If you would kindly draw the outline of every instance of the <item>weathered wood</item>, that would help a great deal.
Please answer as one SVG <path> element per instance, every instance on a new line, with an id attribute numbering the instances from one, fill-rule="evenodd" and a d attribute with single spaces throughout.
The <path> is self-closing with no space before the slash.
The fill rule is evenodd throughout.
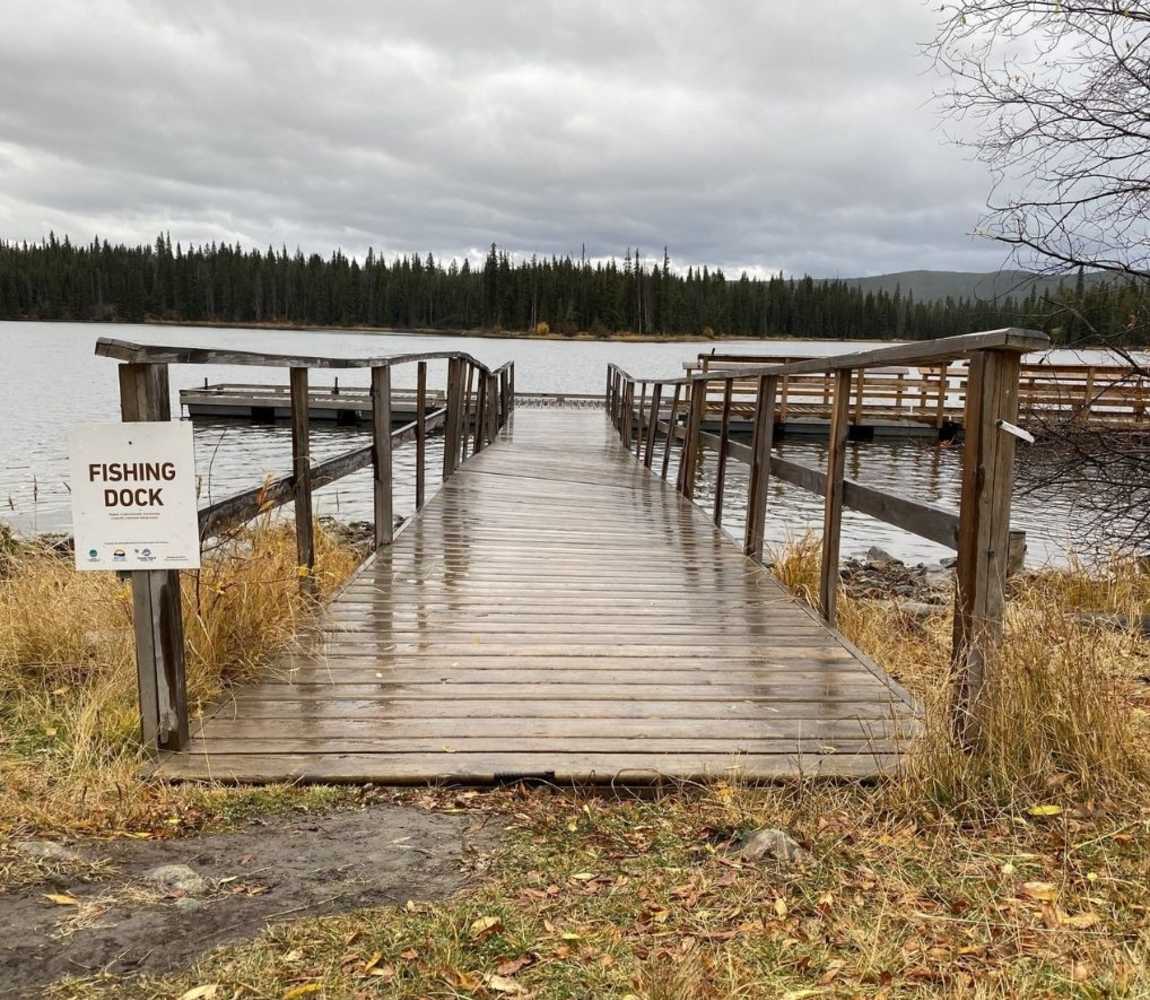
<path id="1" fill-rule="evenodd" d="M 374 539 L 376 548 L 391 544 L 394 536 L 393 509 L 392 436 L 391 431 L 391 367 L 385 365 L 371 369 L 373 410 L 374 490 Z"/>
<path id="2" fill-rule="evenodd" d="M 833 394 L 833 407 L 827 458 L 827 487 L 825 497 L 820 573 L 820 611 L 825 621 L 833 625 L 836 620 L 837 593 L 839 588 L 839 559 L 846 445 L 849 426 L 849 411 L 851 380 L 851 369 L 836 370 Z"/>
<path id="3" fill-rule="evenodd" d="M 621 436 L 625 447 L 629 448 L 632 435 L 634 399 L 634 392 L 635 382 L 626 380 L 623 390 L 623 403 L 621 425 Z"/>
<path id="4" fill-rule="evenodd" d="M 977 743 L 981 734 L 982 697 L 995 650 L 1001 638 L 1005 585 L 1009 560 L 1009 522 L 1014 473 L 1015 437 L 1001 428 L 1002 421 L 1013 423 L 1017 420 L 1019 359 L 1016 353 L 995 350 L 979 352 L 972 358 L 967 392 L 958 549 L 957 580 L 952 653 L 955 677 L 953 720 L 956 736 L 969 746 Z"/>
<path id="5" fill-rule="evenodd" d="M 488 382 L 485 376 L 478 374 L 475 387 L 474 430 L 474 439 L 473 454 L 477 454 L 486 446 L 487 437 Z M 469 393 L 471 388 L 471 383 L 469 378 Z"/>
<path id="6" fill-rule="evenodd" d="M 425 475 L 427 424 L 426 409 L 427 379 L 427 363 L 422 361 L 417 364 L 416 429 L 416 510 L 422 509 L 425 501 Z"/>
<path id="7" fill-rule="evenodd" d="M 200 538 L 206 539 L 292 501 L 294 497 L 294 474 L 290 474 L 261 485 L 241 491 L 201 509 L 199 513 Z M 311 467 L 311 483 L 313 492 L 339 479 L 370 466 L 373 460 L 373 444 L 343 453 Z M 412 422 L 392 432 L 392 449 L 416 439 L 416 423 Z M 426 429 L 431 430 L 444 424 L 446 409 L 441 408 L 426 416 Z"/>
<path id="8" fill-rule="evenodd" d="M 172 755 L 162 766 L 168 776 L 394 782 L 576 775 L 592 780 L 611 780 L 602 768 L 619 764 L 624 782 L 646 780 L 628 769 L 648 767 L 677 778 L 721 776 L 734 761 L 750 776 L 816 775 L 822 767 L 866 777 L 898 762 L 903 741 L 916 731 L 912 708 L 855 653 L 797 604 L 763 568 L 750 562 L 701 513 L 642 470 L 602 412 L 548 409 L 523 413 L 511 433 L 469 460 L 390 547 L 380 550 L 261 684 L 234 690 L 203 724 L 191 754 Z"/>
<path id="9" fill-rule="evenodd" d="M 461 412 L 463 404 L 463 361 L 453 357 L 448 363 L 446 406 L 442 478 L 445 482 L 457 468 L 460 445 L 460 431 L 462 424 Z"/>
<path id="10" fill-rule="evenodd" d="M 668 428 L 662 461 L 661 477 L 664 481 L 668 478 L 670 458 L 674 441 L 676 436 L 676 423 L 682 385 L 676 384 L 674 388 L 668 423 Z M 662 382 L 658 387 L 662 389 Z"/>
<path id="11" fill-rule="evenodd" d="M 771 471 L 775 405 L 778 378 L 773 376 L 759 376 L 751 448 L 747 509 L 745 524 L 743 552 L 757 562 L 762 562 L 764 544 L 766 509 Z"/>
<path id="12" fill-rule="evenodd" d="M 292 367 L 290 373 L 292 417 L 291 422 L 291 437 L 292 443 L 295 529 L 297 548 L 297 564 L 301 585 L 306 590 L 312 590 L 314 582 L 312 575 L 315 562 L 314 530 L 311 496 L 310 438 L 308 398 L 308 369 L 304 367 Z"/>
<path id="13" fill-rule="evenodd" d="M 643 462 L 646 468 L 651 469 L 658 430 L 658 419 L 661 402 L 662 387 L 661 383 L 655 382 L 652 388 L 651 409 L 648 424 L 648 429 L 646 445 Z"/>
<path id="14" fill-rule="evenodd" d="M 720 438 L 715 477 L 715 493 L 713 511 L 713 518 L 716 525 L 721 527 L 726 473 L 726 469 L 730 440 L 730 426 L 733 380 L 728 379 L 723 382 L 724 387 L 720 431 Z"/>
<path id="15" fill-rule="evenodd" d="M 150 749 L 182 750 L 189 741 L 185 672 L 185 648 L 179 572 L 174 570 L 132 571 L 133 625 L 135 641 L 142 744 Z M 119 367 L 122 420 L 126 422 L 147 421 L 166 421 L 170 419 L 170 398 L 167 366 L 160 364 L 124 364 Z"/>
<path id="16" fill-rule="evenodd" d="M 462 412 L 463 426 L 460 441 L 460 462 L 466 461 L 468 453 L 468 442 L 470 434 L 474 431 L 472 449 L 473 453 L 479 445 L 479 422 L 473 419 L 473 389 L 476 370 L 475 366 L 467 364 L 464 396 Z"/>
<path id="17" fill-rule="evenodd" d="M 695 382 L 691 387 L 686 434 L 681 461 L 681 493 L 689 500 L 693 498 L 696 477 L 700 466 L 702 448 L 701 435 L 706 403 L 706 382 Z"/>
<path id="18" fill-rule="evenodd" d="M 644 438 L 644 430 L 645 408 L 647 393 L 647 382 L 641 382 L 641 389 L 640 398 L 638 406 L 638 416 L 635 437 L 635 455 L 636 459 L 640 459 Z"/>

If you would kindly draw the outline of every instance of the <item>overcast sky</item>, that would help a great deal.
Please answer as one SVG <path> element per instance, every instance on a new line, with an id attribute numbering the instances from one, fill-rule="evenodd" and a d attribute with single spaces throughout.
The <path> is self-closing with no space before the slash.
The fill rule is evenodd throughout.
<path id="1" fill-rule="evenodd" d="M 673 261 L 843 277 L 915 268 L 992 269 L 1002 264 L 1002 251 L 970 237 L 990 185 L 985 169 L 946 141 L 929 100 L 936 83 L 916 45 L 931 37 L 936 13 L 920 0 L 612 0 L 608 2 L 369 0 L 126 2 L 122 0 L 5 0 L 0 6 L 0 237 L 37 240 L 50 229 L 76 237 L 150 242 L 163 229 L 179 242 L 218 240 L 319 250 L 479 254 L 490 241 L 519 252 L 619 255 L 637 245 L 652 258 L 668 244 Z"/>

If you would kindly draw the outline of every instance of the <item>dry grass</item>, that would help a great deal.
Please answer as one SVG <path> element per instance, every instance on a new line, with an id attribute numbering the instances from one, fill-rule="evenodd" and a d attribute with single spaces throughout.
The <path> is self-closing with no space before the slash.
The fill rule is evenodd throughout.
<path id="1" fill-rule="evenodd" d="M 151 826 L 158 812 L 181 826 L 202 803 L 202 795 L 177 795 L 165 786 L 141 782 L 130 586 L 109 573 L 80 573 L 56 554 L 27 548 L 7 577 L 0 579 L 0 803 L 0 831 L 102 832 Z M 223 686 L 252 676 L 274 650 L 285 645 L 315 604 L 299 594 L 292 526 L 264 519 L 212 555 L 201 572 L 183 574 L 189 703 L 193 712 L 220 692 Z M 321 531 L 317 537 L 317 570 L 321 593 L 328 593 L 348 576 L 355 564 L 355 554 Z"/>
<path id="2" fill-rule="evenodd" d="M 966 753 L 951 740 L 948 712 L 952 677 L 950 657 L 953 616 L 948 608 L 924 624 L 910 619 L 891 604 L 840 597 L 839 622 L 842 631 L 922 701 L 926 728 L 909 759 L 908 771 L 890 789 L 910 803 L 929 802 L 948 809 L 1009 807 L 1052 794 L 1077 799 L 1141 796 L 1150 768 L 1146 753 L 1148 726 L 1145 677 L 1150 671 L 1150 645 L 1137 632 L 1083 623 L 1082 609 L 1136 617 L 1150 612 L 1150 576 L 1132 561 L 1117 559 L 1089 569 L 1079 564 L 1025 575 L 1012 581 L 1001 650 L 989 674 L 983 716 L 985 739 L 979 753 Z M 813 605 L 817 598 L 819 545 L 809 537 L 785 550 L 775 561 L 775 572 L 785 584 Z"/>

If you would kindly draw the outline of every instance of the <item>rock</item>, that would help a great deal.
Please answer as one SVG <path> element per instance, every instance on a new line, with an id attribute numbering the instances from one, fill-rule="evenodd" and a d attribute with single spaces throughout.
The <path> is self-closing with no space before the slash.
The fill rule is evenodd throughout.
<path id="1" fill-rule="evenodd" d="M 174 901 L 174 907 L 179 910 L 185 912 L 194 912 L 203 908 L 206 904 L 198 899 L 187 897 L 182 897 Z"/>
<path id="2" fill-rule="evenodd" d="M 181 892 L 188 896 L 201 896 L 211 892 L 211 886 L 205 878 L 186 865 L 170 864 L 154 868 L 144 873 L 144 880 L 168 891 Z"/>
<path id="3" fill-rule="evenodd" d="M 946 609 L 942 606 L 913 601 L 890 602 L 892 606 L 904 615 L 917 621 L 921 621 L 944 613 Z"/>
<path id="4" fill-rule="evenodd" d="M 29 840 L 27 841 L 17 841 L 12 844 L 13 849 L 26 857 L 63 862 L 72 862 L 84 860 L 80 855 L 56 842 L 44 840 Z"/>
<path id="5" fill-rule="evenodd" d="M 886 565 L 891 564 L 902 566 L 902 562 L 880 547 L 876 546 L 872 546 L 867 550 L 866 557 L 866 561 L 870 564 Z"/>
<path id="6" fill-rule="evenodd" d="M 1109 614 L 1101 612 L 1078 612 L 1073 616 L 1075 622 L 1082 625 L 1103 628 L 1118 631 L 1133 631 L 1144 637 L 1150 637 L 1150 615 L 1130 617 L 1124 614 Z"/>
<path id="7" fill-rule="evenodd" d="M 765 828 L 748 834 L 742 845 L 736 853 L 737 857 L 747 860 L 760 860 L 768 858 L 784 862 L 800 862 L 809 858 L 809 854 L 786 832 L 776 828 Z"/>
<path id="8" fill-rule="evenodd" d="M 953 575 L 950 571 L 936 570 L 931 570 L 924 575 L 923 582 L 929 588 L 935 590 L 949 590 L 953 583 Z"/>
<path id="9" fill-rule="evenodd" d="M 939 566 L 946 570 L 954 569 L 958 563 L 957 557 L 943 557 L 939 562 Z"/>

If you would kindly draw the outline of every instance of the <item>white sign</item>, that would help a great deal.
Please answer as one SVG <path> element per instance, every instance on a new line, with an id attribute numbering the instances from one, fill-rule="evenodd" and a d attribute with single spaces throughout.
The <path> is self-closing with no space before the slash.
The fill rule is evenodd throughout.
<path id="1" fill-rule="evenodd" d="M 200 555 L 192 427 L 190 423 L 159 421 L 85 425 L 75 428 L 70 439 L 70 457 L 75 563 L 78 570 L 146 570 L 199 568 Z"/>

